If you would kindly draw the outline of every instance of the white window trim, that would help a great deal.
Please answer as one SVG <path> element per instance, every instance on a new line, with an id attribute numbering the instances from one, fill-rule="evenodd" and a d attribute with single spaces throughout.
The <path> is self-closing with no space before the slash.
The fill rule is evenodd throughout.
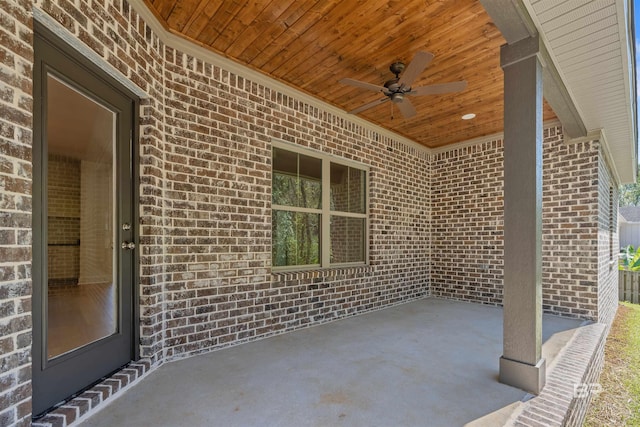
<path id="1" fill-rule="evenodd" d="M 318 209 L 272 204 L 270 209 L 274 210 L 321 214 L 320 249 L 320 264 L 285 266 L 272 266 L 272 271 L 276 272 L 297 271 L 320 269 L 328 269 L 369 265 L 369 204 L 369 193 L 370 169 L 368 165 L 326 153 L 287 142 L 273 139 L 271 148 L 278 148 L 304 155 L 322 160 L 322 208 Z M 342 165 L 365 171 L 366 176 L 365 183 L 365 214 L 354 213 L 330 210 L 330 167 L 331 163 Z M 330 263 L 330 220 L 332 215 L 336 216 L 365 219 L 364 244 L 364 262 Z"/>

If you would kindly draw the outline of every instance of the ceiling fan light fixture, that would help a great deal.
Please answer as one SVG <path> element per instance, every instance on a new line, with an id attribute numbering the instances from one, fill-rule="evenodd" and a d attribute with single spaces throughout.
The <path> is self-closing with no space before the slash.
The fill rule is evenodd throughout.
<path id="1" fill-rule="evenodd" d="M 391 94 L 391 98 L 392 102 L 397 103 L 403 102 L 404 94 L 400 92 L 396 92 Z"/>
<path id="2" fill-rule="evenodd" d="M 476 117 L 476 114 L 474 113 L 467 113 L 469 114 L 465 114 L 460 118 L 463 120 L 470 120 Z"/>

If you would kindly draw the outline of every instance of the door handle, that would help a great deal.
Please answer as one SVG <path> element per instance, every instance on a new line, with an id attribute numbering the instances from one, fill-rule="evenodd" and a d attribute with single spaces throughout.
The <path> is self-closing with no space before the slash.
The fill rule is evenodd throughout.
<path id="1" fill-rule="evenodd" d="M 134 242 L 128 242 L 124 241 L 126 242 L 122 242 L 121 247 L 122 249 L 131 250 L 135 249 L 136 246 Z"/>

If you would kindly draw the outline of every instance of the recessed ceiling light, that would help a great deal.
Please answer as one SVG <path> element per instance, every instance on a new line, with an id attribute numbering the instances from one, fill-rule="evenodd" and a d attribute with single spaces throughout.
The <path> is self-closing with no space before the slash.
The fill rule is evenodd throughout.
<path id="1" fill-rule="evenodd" d="M 476 114 L 472 113 L 468 113 L 470 114 L 466 114 L 461 117 L 464 120 L 468 120 L 472 119 L 476 117 Z"/>

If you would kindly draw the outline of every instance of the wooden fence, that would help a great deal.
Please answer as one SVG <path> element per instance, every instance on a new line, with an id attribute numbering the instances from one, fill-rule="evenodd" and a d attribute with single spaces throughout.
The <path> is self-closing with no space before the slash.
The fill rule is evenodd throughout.
<path id="1" fill-rule="evenodd" d="M 619 273 L 619 301 L 628 301 L 634 303 L 640 303 L 640 272 L 624 271 L 620 270 Z"/>

